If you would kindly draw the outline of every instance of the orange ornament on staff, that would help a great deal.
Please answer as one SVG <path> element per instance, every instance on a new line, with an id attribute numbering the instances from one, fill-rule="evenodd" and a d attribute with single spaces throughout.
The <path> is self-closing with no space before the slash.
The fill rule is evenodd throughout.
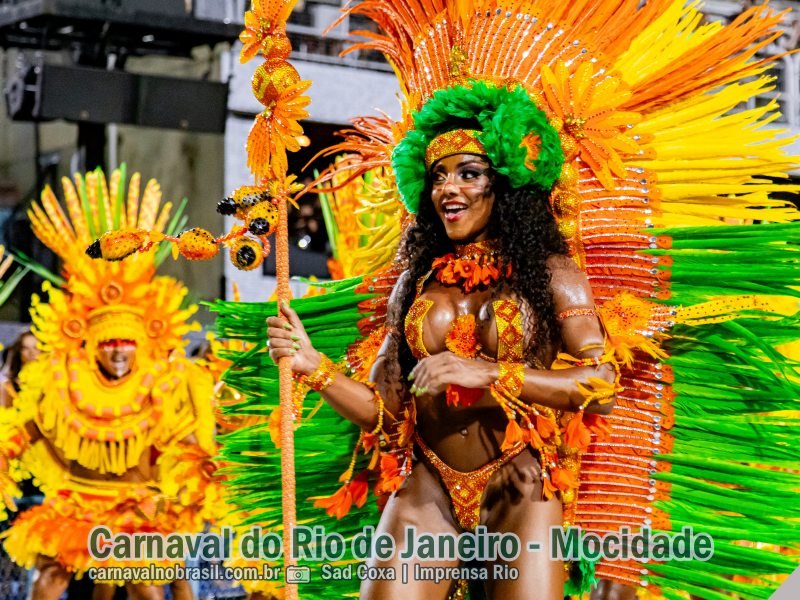
<path id="1" fill-rule="evenodd" d="M 256 118 L 247 139 L 247 164 L 254 176 L 254 185 L 239 187 L 217 205 L 217 212 L 238 220 L 227 235 L 216 237 L 204 229 L 194 228 L 175 236 L 168 236 L 159 232 L 130 228 L 106 232 L 85 250 L 90 257 L 118 261 L 139 252 L 148 251 L 157 244 L 165 242 L 173 244 L 173 256 L 181 255 L 190 260 L 206 260 L 217 256 L 220 246 L 228 247 L 231 264 L 242 270 L 252 270 L 261 265 L 271 249 L 267 236 L 276 233 L 276 252 L 277 295 L 281 305 L 290 301 L 288 253 L 287 201 L 294 203 L 307 187 L 296 182 L 296 176 L 287 175 L 288 167 L 287 151 L 295 152 L 308 143 L 299 121 L 309 116 L 305 108 L 311 101 L 304 93 L 312 83 L 301 79 L 299 73 L 287 60 L 291 52 L 291 45 L 286 33 L 286 22 L 298 0 L 253 0 L 251 9 L 245 15 L 245 28 L 239 37 L 243 45 L 239 61 L 245 63 L 260 53 L 265 60 L 256 70 L 251 83 L 253 94 L 265 108 Z M 296 413 L 292 398 L 291 358 L 280 360 L 280 438 L 283 497 L 282 509 L 284 568 L 293 566 L 295 562 L 290 551 L 292 529 L 296 523 L 293 427 Z M 286 600 L 297 599 L 297 587 L 287 586 L 284 591 Z"/>

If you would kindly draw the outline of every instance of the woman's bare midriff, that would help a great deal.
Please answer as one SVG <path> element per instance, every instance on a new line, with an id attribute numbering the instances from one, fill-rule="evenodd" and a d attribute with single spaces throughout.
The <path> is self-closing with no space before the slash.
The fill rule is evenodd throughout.
<path id="1" fill-rule="evenodd" d="M 479 402 L 481 404 L 490 403 L 494 405 L 478 407 L 463 408 L 447 406 L 445 394 L 436 398 L 424 397 L 417 398 L 417 430 L 424 441 L 443 461 L 454 469 L 465 472 L 475 470 L 497 458 L 503 453 L 500 449 L 508 420 L 504 413 L 487 391 Z"/>
<path id="2" fill-rule="evenodd" d="M 417 411 L 417 430 L 425 442 L 443 461 L 454 469 L 465 472 L 475 470 L 496 459 L 502 454 L 501 448 L 508 420 L 504 413 L 487 389 L 479 400 L 469 408 L 448 406 L 445 393 L 434 397 L 423 395 L 416 399 Z M 435 302 L 426 317 L 423 326 L 425 347 L 432 355 L 446 350 L 444 341 L 451 323 L 458 315 L 471 314 L 475 316 L 477 328 L 476 332 L 483 356 L 493 357 L 497 353 L 497 330 L 492 307 L 492 301 L 511 298 L 507 294 L 491 289 L 464 294 L 459 288 L 444 286 L 435 281 L 429 281 L 420 297 Z"/>

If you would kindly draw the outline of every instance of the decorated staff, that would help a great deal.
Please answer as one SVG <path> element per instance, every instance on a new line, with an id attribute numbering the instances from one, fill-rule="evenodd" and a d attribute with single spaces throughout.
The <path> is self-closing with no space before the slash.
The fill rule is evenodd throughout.
<path id="1" fill-rule="evenodd" d="M 247 163 L 255 179 L 254 185 L 241 187 L 220 202 L 216 210 L 241 222 L 226 235 L 218 237 L 203 229 L 194 228 L 175 236 L 134 228 L 111 231 L 98 238 L 86 251 L 89 256 L 114 261 L 148 249 L 153 245 L 166 242 L 173 244 L 173 253 L 191 260 L 207 260 L 216 256 L 221 246 L 228 247 L 231 261 L 238 269 L 251 270 L 258 267 L 270 251 L 269 235 L 276 233 L 277 295 L 281 304 L 288 304 L 290 298 L 288 253 L 287 202 L 294 202 L 294 195 L 305 189 L 288 171 L 287 151 L 298 151 L 307 141 L 298 122 L 309 115 L 304 109 L 311 100 L 304 94 L 312 82 L 301 80 L 297 71 L 287 60 L 291 52 L 291 45 L 284 26 L 298 0 L 253 0 L 252 8 L 245 15 L 245 29 L 239 37 L 243 44 L 240 59 L 243 64 L 260 54 L 264 61 L 256 70 L 252 79 L 252 92 L 265 109 L 256 117 L 247 140 Z M 293 430 L 295 415 L 292 398 L 291 358 L 280 360 L 281 402 L 281 438 L 283 505 L 284 567 L 294 565 L 290 550 L 291 530 L 295 523 L 294 458 Z M 285 592 L 288 600 L 296 597 L 296 587 L 289 586 Z"/>

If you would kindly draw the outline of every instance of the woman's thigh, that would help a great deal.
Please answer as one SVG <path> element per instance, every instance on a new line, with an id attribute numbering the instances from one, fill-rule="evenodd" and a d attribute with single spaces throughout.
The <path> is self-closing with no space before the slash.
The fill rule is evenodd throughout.
<path id="1" fill-rule="evenodd" d="M 512 533 L 520 538 L 520 554 L 514 561 L 489 564 L 489 580 L 486 585 L 488 597 L 493 599 L 514 600 L 563 600 L 564 572 L 563 561 L 551 560 L 550 528 L 562 526 L 562 506 L 559 500 L 542 501 L 541 469 L 537 458 L 528 452 L 524 452 L 497 472 L 490 482 L 483 499 L 482 520 L 489 532 Z M 517 578 L 495 578 L 494 566 L 507 575 L 511 571 L 504 566 L 516 569 Z M 528 550 L 528 543 L 538 543 L 539 550 Z"/>
<path id="2" fill-rule="evenodd" d="M 404 487 L 394 494 L 388 502 L 374 535 L 389 533 L 395 539 L 395 551 L 393 557 L 385 561 L 373 558 L 367 561 L 369 566 L 388 569 L 382 572 L 394 572 L 395 580 L 364 580 L 361 585 L 360 599 L 369 600 L 392 600 L 399 597 L 405 600 L 446 600 L 454 584 L 450 579 L 439 582 L 415 579 L 415 564 L 427 567 L 459 567 L 459 561 L 434 561 L 414 559 L 400 559 L 406 548 L 406 537 L 409 528 L 414 527 L 418 533 L 443 534 L 457 535 L 461 532 L 455 523 L 450 506 L 450 499 L 439 480 L 425 463 L 419 462 L 415 466 Z M 403 563 L 407 564 L 407 583 L 403 582 Z"/>

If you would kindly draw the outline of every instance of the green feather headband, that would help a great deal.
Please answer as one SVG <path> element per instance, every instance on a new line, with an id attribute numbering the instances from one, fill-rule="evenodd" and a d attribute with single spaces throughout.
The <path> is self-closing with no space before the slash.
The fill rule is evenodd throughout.
<path id="1" fill-rule="evenodd" d="M 525 89 L 519 85 L 511 89 L 480 81 L 473 81 L 466 85 L 459 85 L 437 91 L 413 116 L 414 127 L 397 145 L 392 154 L 392 164 L 401 198 L 409 212 L 416 215 L 425 185 L 426 171 L 425 159 L 428 146 L 440 134 L 456 129 L 475 129 L 479 131 L 478 140 L 483 146 L 495 171 L 507 177 L 513 189 L 532 185 L 548 192 L 560 175 L 564 157 L 557 131 L 549 124 L 545 113 L 536 106 Z"/>

